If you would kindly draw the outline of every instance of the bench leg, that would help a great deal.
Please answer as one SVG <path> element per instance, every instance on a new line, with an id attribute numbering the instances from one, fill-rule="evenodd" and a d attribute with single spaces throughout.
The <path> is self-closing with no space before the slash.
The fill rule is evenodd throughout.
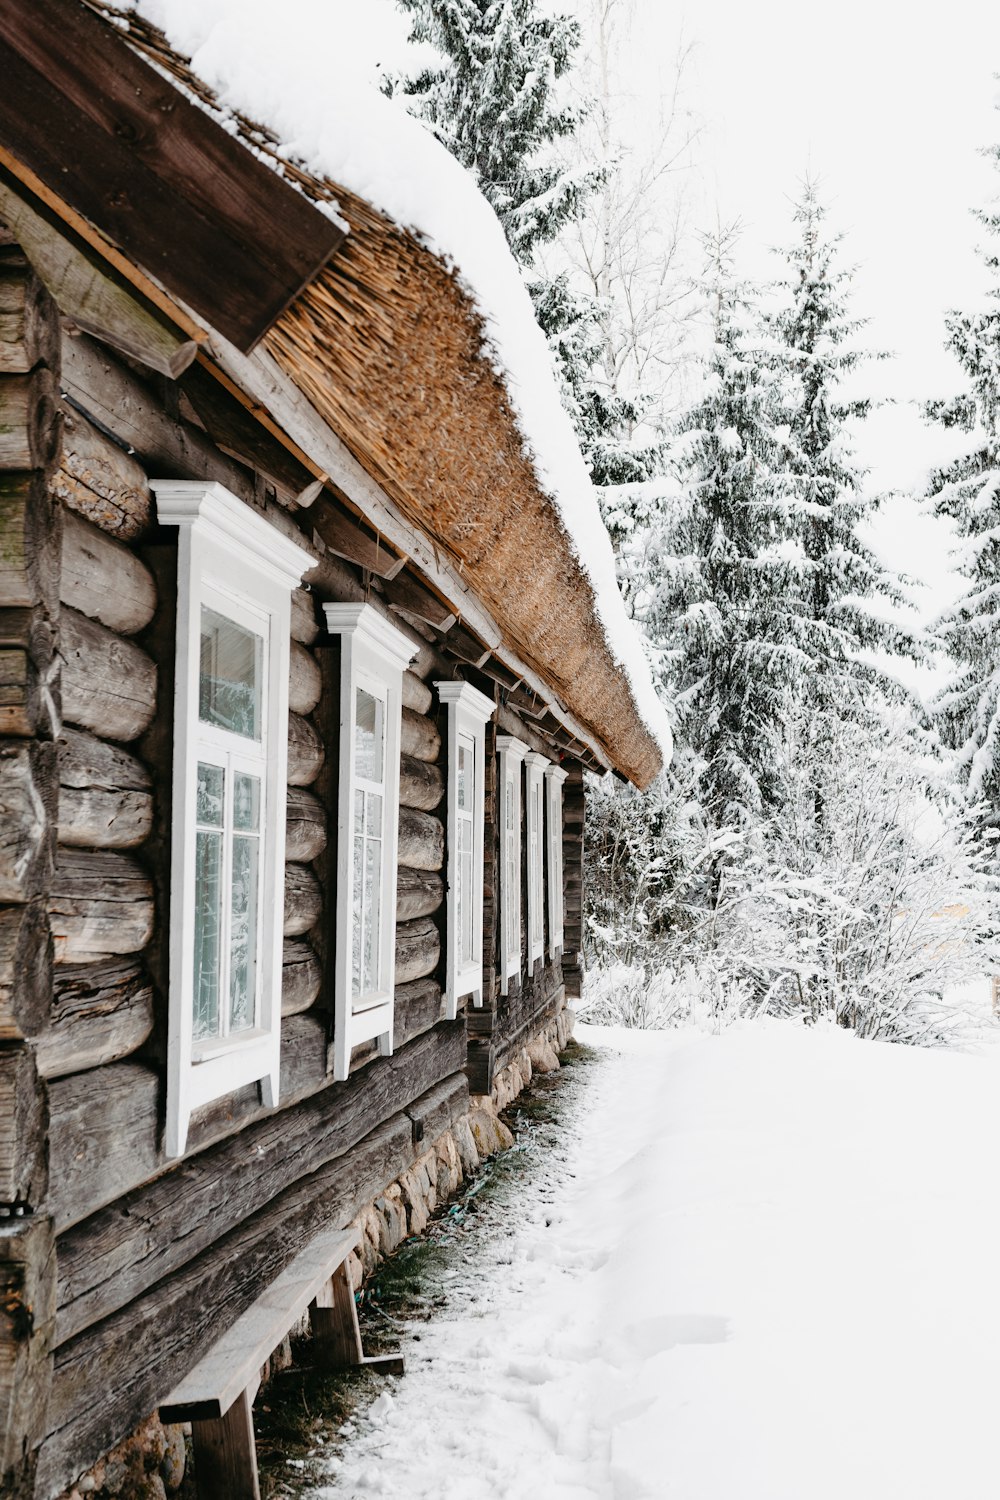
<path id="1" fill-rule="evenodd" d="M 311 1328 L 319 1360 L 329 1368 L 353 1367 L 363 1363 L 364 1358 L 356 1306 L 346 1261 L 335 1270 L 328 1286 L 310 1307 Z"/>
<path id="2" fill-rule="evenodd" d="M 199 1500 L 260 1500 L 260 1495 L 252 1414 L 252 1392 L 248 1389 L 241 1394 L 222 1418 L 197 1420 L 192 1423 L 192 1437 L 195 1461 L 195 1478 Z"/>

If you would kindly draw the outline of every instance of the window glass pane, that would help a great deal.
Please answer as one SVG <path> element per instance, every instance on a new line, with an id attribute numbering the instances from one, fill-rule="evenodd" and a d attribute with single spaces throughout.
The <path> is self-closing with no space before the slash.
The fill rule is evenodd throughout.
<path id="1" fill-rule="evenodd" d="M 379 990 L 379 946 L 381 903 L 381 841 L 367 838 L 365 854 L 365 926 L 363 956 L 363 995 Z"/>
<path id="2" fill-rule="evenodd" d="M 366 798 L 367 804 L 367 832 L 370 837 L 382 838 L 382 797 L 375 793 L 368 793 Z"/>
<path id="3" fill-rule="evenodd" d="M 457 785 L 457 805 L 460 810 L 470 810 L 473 806 L 474 772 L 474 745 L 472 740 L 467 737 L 460 737 L 458 744 Z"/>
<path id="4" fill-rule="evenodd" d="M 263 662 L 263 638 L 204 605 L 201 614 L 201 642 L 199 696 L 199 717 L 204 722 L 254 740 L 260 739 Z"/>
<path id="5" fill-rule="evenodd" d="M 353 863 L 353 910 L 352 933 L 352 994 L 356 998 L 362 994 L 362 965 L 361 961 L 364 919 L 363 900 L 363 875 L 364 840 L 363 836 L 356 836 L 354 840 Z"/>
<path id="6" fill-rule="evenodd" d="M 196 837 L 193 1025 L 193 1035 L 196 1040 L 219 1035 L 221 931 L 222 899 L 222 834 L 198 831 Z"/>
<path id="7" fill-rule="evenodd" d="M 468 846 L 461 849 L 459 860 L 459 902 L 458 913 L 459 931 L 460 963 L 464 965 L 473 962 L 473 889 L 471 835 L 471 827 L 467 825 L 470 836 Z"/>
<path id="8" fill-rule="evenodd" d="M 356 714 L 355 739 L 355 770 L 357 775 L 375 783 L 381 783 L 383 779 L 383 703 L 361 688 L 357 688 L 355 704 Z"/>
<path id="9" fill-rule="evenodd" d="M 236 773 L 234 783 L 233 827 L 238 831 L 255 832 L 259 830 L 260 816 L 260 792 L 261 786 L 259 778 L 242 773 Z"/>
<path id="10" fill-rule="evenodd" d="M 224 768 L 217 766 L 199 762 L 197 770 L 196 809 L 196 822 L 215 827 L 221 827 L 223 822 L 224 806 Z"/>
<path id="11" fill-rule="evenodd" d="M 230 1030 L 236 1031 L 252 1028 L 256 1020 L 257 928 L 259 861 L 259 839 L 255 836 L 237 836 L 233 838 L 230 961 Z M 245 781 L 254 782 L 255 778 L 246 777 Z"/>
<path id="12" fill-rule="evenodd" d="M 355 792 L 354 801 L 354 831 L 356 835 L 364 833 L 364 809 L 365 793 L 359 790 Z"/>

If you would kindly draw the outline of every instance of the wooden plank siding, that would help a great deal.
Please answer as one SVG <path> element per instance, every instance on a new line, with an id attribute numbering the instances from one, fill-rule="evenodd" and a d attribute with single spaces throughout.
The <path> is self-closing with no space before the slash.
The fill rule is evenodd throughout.
<path id="1" fill-rule="evenodd" d="M 323 266 L 345 236 L 342 228 L 248 151 L 220 125 L 144 62 L 115 30 L 75 0 L 0 0 L 0 32 L 4 45 L 4 86 L 0 94 L 0 144 L 133 261 L 246 353 Z"/>

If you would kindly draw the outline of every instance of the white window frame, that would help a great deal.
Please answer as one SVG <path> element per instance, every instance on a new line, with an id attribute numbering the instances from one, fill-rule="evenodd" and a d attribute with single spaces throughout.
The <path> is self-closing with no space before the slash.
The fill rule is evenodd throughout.
<path id="1" fill-rule="evenodd" d="M 483 911 L 485 787 L 485 729 L 495 710 L 494 701 L 466 682 L 435 682 L 439 698 L 448 708 L 447 748 L 448 762 L 447 812 L 448 863 L 447 868 L 446 1018 L 456 1019 L 459 1000 L 470 994 L 476 1008 L 483 1005 Z M 471 739 L 474 747 L 472 805 L 467 815 L 472 827 L 472 934 L 473 960 L 460 964 L 460 849 L 459 826 L 464 817 L 458 806 L 458 775 L 459 741 L 462 736 Z"/>
<path id="2" fill-rule="evenodd" d="M 528 919 L 528 962 L 530 971 L 538 960 L 544 958 L 545 938 L 544 901 L 544 776 L 546 768 L 551 764 L 545 755 L 532 751 L 525 756 L 525 771 Z"/>
<path id="3" fill-rule="evenodd" d="M 260 1082 L 263 1105 L 273 1108 L 278 1103 L 291 591 L 316 559 L 214 481 L 151 481 L 159 523 L 179 527 L 178 544 L 170 901 L 166 1154 L 173 1158 L 184 1154 L 191 1115 L 198 1108 L 245 1085 Z M 223 757 L 231 770 L 244 769 L 262 778 L 258 866 L 258 989 L 254 1029 L 200 1043 L 193 1037 L 197 770 L 200 753 L 216 763 Z M 253 742 L 199 722 L 201 612 L 204 605 L 263 635 L 261 742 Z"/>
<path id="4" fill-rule="evenodd" d="M 521 765 L 528 752 L 528 745 L 511 735 L 499 735 L 496 742 L 499 760 L 498 789 L 498 820 L 500 832 L 500 995 L 508 995 L 510 977 L 520 979 L 522 958 L 521 903 Z M 516 878 L 511 873 L 511 861 L 516 870 Z M 508 819 L 508 786 L 511 793 Z M 509 852 L 514 856 L 512 861 L 507 858 Z"/>
<path id="5" fill-rule="evenodd" d="M 381 1056 L 392 1055 L 394 1026 L 395 941 L 402 689 L 402 675 L 419 648 L 369 604 L 324 604 L 328 631 L 341 639 L 337 878 L 334 966 L 334 1080 L 345 1080 L 349 1075 L 352 1048 L 376 1038 Z M 356 719 L 356 692 L 359 687 L 383 702 L 383 739 L 381 924 L 378 943 L 379 987 L 356 1003 L 353 996 L 352 949 L 354 914 L 353 886 L 354 800 L 357 783 L 354 750 Z"/>
<path id="6" fill-rule="evenodd" d="M 564 943 L 563 817 L 563 785 L 569 773 L 560 766 L 550 764 L 545 772 L 548 861 L 549 952 L 554 961 L 561 956 Z"/>

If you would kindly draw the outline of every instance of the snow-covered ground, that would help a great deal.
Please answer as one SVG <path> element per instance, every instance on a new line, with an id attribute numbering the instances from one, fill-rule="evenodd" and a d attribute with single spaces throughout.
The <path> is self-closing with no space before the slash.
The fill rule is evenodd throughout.
<path id="1" fill-rule="evenodd" d="M 581 1039 L 600 1051 L 596 1064 L 568 1078 L 569 1103 L 556 1148 L 542 1159 L 516 1210 L 494 1207 L 492 1225 L 456 1251 L 447 1305 L 406 1344 L 408 1372 L 351 1424 L 351 1435 L 314 1497 L 389 1495 L 407 1500 L 629 1500 L 665 1496 L 686 1500 L 984 1500 L 997 1494 L 996 1413 L 1000 1382 L 1000 1048 L 970 1053 L 925 1051 L 857 1040 L 841 1031 L 755 1023 L 722 1034 L 580 1030 Z"/>

